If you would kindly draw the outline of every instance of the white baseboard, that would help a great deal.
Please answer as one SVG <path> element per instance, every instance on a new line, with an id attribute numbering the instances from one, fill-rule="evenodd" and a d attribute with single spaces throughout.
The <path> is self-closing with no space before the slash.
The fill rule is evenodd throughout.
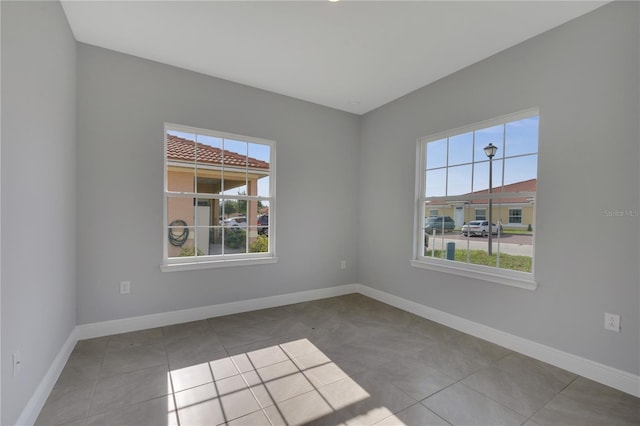
<path id="1" fill-rule="evenodd" d="M 361 284 L 350 284 L 340 286 L 214 305 L 203 307 L 135 317 L 76 326 L 70 335 L 18 419 L 17 425 L 33 425 L 78 340 L 152 328 L 232 314 L 355 293 L 359 293 L 420 316 L 558 367 L 635 396 L 640 398 L 640 376 L 617 369 L 480 324 Z"/>
<path id="2" fill-rule="evenodd" d="M 358 292 L 359 284 L 349 284 L 340 286 L 259 298 L 202 307 L 122 319 L 81 325 L 76 327 L 78 340 L 105 336 L 115 334 L 152 328 L 193 321 L 250 311 L 320 299 Z"/>
<path id="3" fill-rule="evenodd" d="M 203 307 L 135 317 L 76 326 L 66 341 L 34 393 L 23 410 L 16 424 L 21 425 L 33 425 L 60 375 L 75 345 L 79 340 L 163 326 L 250 311 L 354 293 L 358 292 L 359 284 L 349 284 L 340 286 L 247 300 Z"/>
<path id="4" fill-rule="evenodd" d="M 640 398 L 640 376 L 624 371 L 584 358 L 529 340 L 438 310 L 429 307 L 364 285 L 357 285 L 357 292 L 382 302 L 415 314 L 422 317 L 507 348 L 530 357 L 547 363 Z"/>
<path id="5" fill-rule="evenodd" d="M 17 420 L 16 425 L 33 425 L 37 418 L 61 373 L 67 361 L 77 342 L 76 329 L 74 328 L 64 343 L 61 349 L 38 386 Z"/>

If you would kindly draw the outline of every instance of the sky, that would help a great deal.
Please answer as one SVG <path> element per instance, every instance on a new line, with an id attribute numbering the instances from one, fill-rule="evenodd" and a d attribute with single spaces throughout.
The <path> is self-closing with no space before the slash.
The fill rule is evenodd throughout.
<path id="1" fill-rule="evenodd" d="M 498 147 L 492 163 L 493 172 L 492 181 L 494 187 L 537 178 L 538 127 L 539 117 L 535 116 L 488 128 L 482 129 L 427 143 L 426 150 L 425 193 L 426 197 L 460 195 L 487 189 L 489 181 L 489 160 L 484 151 L 484 147 L 490 143 Z"/>
<path id="2" fill-rule="evenodd" d="M 210 146 L 216 148 L 221 149 L 267 162 L 270 163 L 270 151 L 271 147 L 268 145 L 244 141 L 240 140 L 226 139 L 206 135 L 170 130 L 166 133 L 176 136 Z M 265 177 L 258 180 L 258 195 L 267 197 L 269 194 L 269 177 Z M 223 191 L 223 194 L 232 195 L 236 195 L 241 192 L 246 192 L 246 186 Z"/>

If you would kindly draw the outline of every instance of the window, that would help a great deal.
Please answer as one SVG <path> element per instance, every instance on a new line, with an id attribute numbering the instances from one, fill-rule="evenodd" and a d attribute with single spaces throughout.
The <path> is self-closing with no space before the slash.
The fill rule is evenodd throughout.
<path id="1" fill-rule="evenodd" d="M 522 209 L 509 209 L 509 213 L 508 220 L 509 224 L 522 224 Z"/>
<path id="2" fill-rule="evenodd" d="M 416 211 L 413 265 L 534 289 L 534 215 L 537 184 L 538 134 L 539 119 L 537 110 L 529 110 L 419 139 L 417 144 Z M 440 215 L 454 218 L 452 229 L 430 227 L 426 219 L 436 209 Z M 497 149 L 491 160 L 484 150 L 490 143 Z"/>
<path id="3" fill-rule="evenodd" d="M 163 247 L 164 253 L 162 271 L 275 262 L 275 142 L 267 140 L 169 124 L 165 124 L 164 203 Z"/>
<path id="4" fill-rule="evenodd" d="M 430 209 L 429 214 L 429 216 L 438 216 L 438 209 Z"/>

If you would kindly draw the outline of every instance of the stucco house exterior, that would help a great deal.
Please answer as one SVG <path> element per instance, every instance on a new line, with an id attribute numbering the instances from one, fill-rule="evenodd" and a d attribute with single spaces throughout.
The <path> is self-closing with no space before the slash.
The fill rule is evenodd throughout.
<path id="1" fill-rule="evenodd" d="M 522 196 L 497 200 L 493 201 L 492 222 L 502 224 L 505 229 L 528 229 L 530 224 L 533 228 L 535 209 L 535 198 L 529 195 L 536 192 L 537 179 L 527 180 L 493 188 L 493 194 L 505 193 L 522 194 Z M 488 220 L 488 199 L 479 197 L 489 193 L 487 189 L 466 194 L 471 199 L 447 203 L 434 202 L 425 204 L 425 217 L 434 216 L 449 216 L 454 219 L 456 228 L 460 228 L 463 224 L 473 220 Z M 464 195 L 456 198 L 464 198 Z"/>

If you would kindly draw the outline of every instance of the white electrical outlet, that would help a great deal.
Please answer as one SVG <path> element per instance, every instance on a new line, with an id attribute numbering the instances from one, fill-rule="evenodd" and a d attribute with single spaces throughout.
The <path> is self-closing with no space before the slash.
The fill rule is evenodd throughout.
<path id="1" fill-rule="evenodd" d="M 130 285 L 131 285 L 130 281 L 121 281 L 120 284 L 120 294 L 129 294 L 130 292 Z"/>
<path id="2" fill-rule="evenodd" d="M 346 268 L 346 260 L 343 260 L 342 259 L 341 264 L 340 266 L 341 270 L 345 270 Z"/>
<path id="3" fill-rule="evenodd" d="M 13 355 L 13 377 L 18 376 L 19 372 L 20 374 L 22 360 L 21 362 L 21 354 L 19 350 L 17 350 Z"/>
<path id="4" fill-rule="evenodd" d="M 616 314 L 605 313 L 605 329 L 617 332 L 621 332 L 620 319 L 620 315 Z"/>

